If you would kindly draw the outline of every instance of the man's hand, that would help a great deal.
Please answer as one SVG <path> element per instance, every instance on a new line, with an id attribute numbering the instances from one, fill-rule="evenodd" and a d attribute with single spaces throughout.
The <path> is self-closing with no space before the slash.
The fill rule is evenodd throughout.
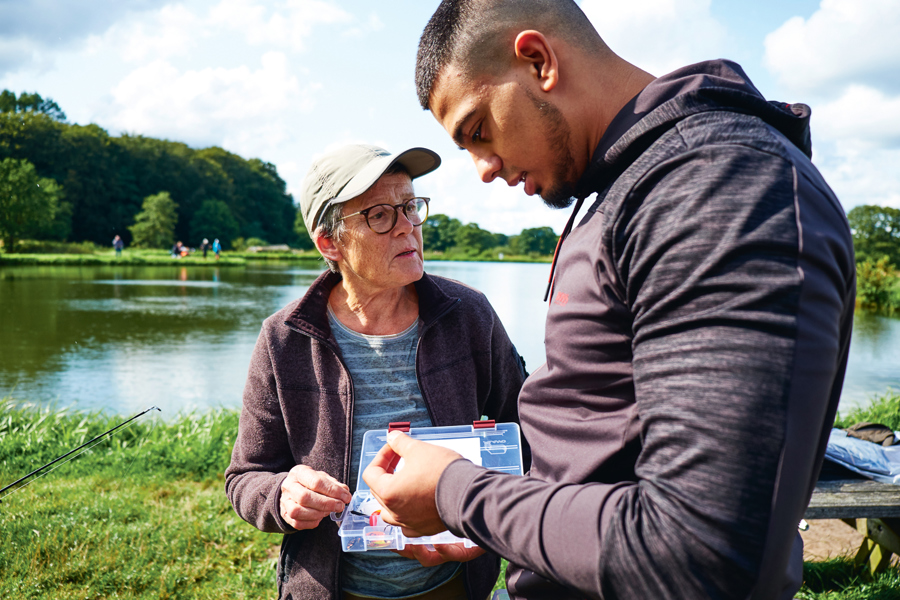
<path id="1" fill-rule="evenodd" d="M 404 535 L 411 537 L 436 534 L 447 529 L 438 513 L 435 502 L 435 490 L 441 475 L 448 465 L 461 457 L 458 453 L 442 447 L 415 440 L 404 434 L 395 431 L 388 434 L 387 439 L 388 444 L 382 448 L 363 473 L 363 478 L 384 509 L 380 515 L 387 523 L 402 526 Z M 392 472 L 402 456 L 405 464 L 399 474 Z"/>
<path id="2" fill-rule="evenodd" d="M 349 488 L 324 472 L 316 471 L 305 465 L 298 465 L 292 468 L 282 485 L 280 507 L 282 516 L 287 523 L 297 530 L 316 528 L 322 519 L 332 512 L 340 512 L 351 499 Z"/>
<path id="3" fill-rule="evenodd" d="M 419 561 L 422 566 L 430 567 L 449 562 L 466 562 L 474 559 L 484 554 L 485 550 L 477 546 L 466 548 L 462 542 L 453 544 L 437 544 L 433 546 L 434 550 L 429 549 L 427 545 L 419 545 L 407 544 L 404 550 L 393 550 L 393 552 L 405 557 Z"/>

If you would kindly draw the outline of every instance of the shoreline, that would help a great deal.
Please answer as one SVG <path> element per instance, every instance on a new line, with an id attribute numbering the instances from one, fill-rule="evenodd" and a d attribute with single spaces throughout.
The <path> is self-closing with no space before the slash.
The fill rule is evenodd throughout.
<path id="1" fill-rule="evenodd" d="M 33 265 L 52 266 L 181 266 L 214 267 L 241 267 L 254 263 L 293 264 L 315 262 L 322 263 L 321 258 L 317 253 L 307 253 L 288 255 L 269 253 L 226 253 L 218 261 L 213 257 L 206 258 L 190 256 L 182 258 L 173 258 L 167 254 L 141 253 L 125 253 L 117 259 L 113 254 L 0 254 L 0 267 Z M 477 256 L 473 257 L 424 252 L 424 261 L 519 263 L 540 263 L 549 264 L 553 258 L 549 256 L 532 257 L 528 256 L 481 257 Z"/>

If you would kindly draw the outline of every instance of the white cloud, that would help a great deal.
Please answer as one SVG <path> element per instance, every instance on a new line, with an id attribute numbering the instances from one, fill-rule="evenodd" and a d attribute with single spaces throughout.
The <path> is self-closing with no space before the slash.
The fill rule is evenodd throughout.
<path id="1" fill-rule="evenodd" d="M 166 5 L 157 12 L 147 16 L 141 20 L 129 20 L 116 23 L 101 36 L 91 36 L 87 42 L 87 55 L 96 55 L 114 48 L 124 60 L 132 62 L 140 61 L 150 58 L 158 59 L 185 54 L 201 40 L 209 35 L 208 27 L 199 16 L 182 5 Z"/>
<path id="2" fill-rule="evenodd" d="M 560 234 L 571 210 L 554 210 L 545 206 L 540 198 L 525 196 L 521 186 L 512 188 L 499 179 L 487 185 L 479 181 L 473 163 L 467 154 L 457 153 L 449 156 L 444 155 L 441 168 L 416 183 L 416 192 L 433 197 L 431 209 L 433 213 L 449 214 L 465 223 L 475 222 L 483 229 L 510 235 L 518 234 L 522 229 L 547 225 Z"/>
<path id="3" fill-rule="evenodd" d="M 845 142 L 814 154 L 815 162 L 825 178 L 834 191 L 847 211 L 853 207 L 862 204 L 890 206 L 900 208 L 900 177 L 897 173 L 897 166 L 900 162 L 900 148 L 884 149 L 874 152 L 854 142 Z"/>
<path id="4" fill-rule="evenodd" d="M 345 37 L 356 37 L 364 35 L 371 32 L 376 32 L 381 30 L 384 28 L 384 24 L 376 13 L 372 13 L 367 20 L 356 27 L 353 27 L 344 31 L 342 35 Z"/>
<path id="5" fill-rule="evenodd" d="M 603 38 L 616 53 L 641 68 L 658 76 L 688 64 L 720 57 L 726 40 L 726 28 L 712 16 L 710 10 L 711 0 L 633 0 L 627 3 L 616 0 L 583 0 L 580 6 Z"/>
<path id="6" fill-rule="evenodd" d="M 900 29 L 900 3 L 895 0 L 822 0 L 819 10 L 806 20 L 800 17 L 790 19 L 765 38 L 765 63 L 784 87 L 794 91 L 826 95 L 852 82 L 866 84 L 896 92 L 900 90 L 900 45 L 896 39 Z"/>
<path id="7" fill-rule="evenodd" d="M 346 23 L 353 21 L 353 16 L 331 2 L 319 0 L 288 0 L 278 3 L 271 10 L 263 3 L 256 0 L 224 0 L 210 11 L 210 20 L 213 25 L 223 25 L 244 36 L 247 42 L 253 45 L 275 45 L 297 51 L 302 51 L 305 47 L 305 41 L 312 32 L 316 25 Z"/>
<path id="8" fill-rule="evenodd" d="M 847 209 L 860 204 L 900 206 L 900 104 L 900 46 L 896 37 L 900 28 L 900 4 L 893 0 L 822 0 L 818 10 L 807 19 L 795 16 L 765 38 L 765 64 L 786 90 L 812 106 L 812 130 L 815 162 Z"/>
<path id="9" fill-rule="evenodd" d="M 863 85 L 851 84 L 837 99 L 817 106 L 813 114 L 813 121 L 816 134 L 824 139 L 850 141 L 860 148 L 869 150 L 886 147 L 900 147 L 900 96 L 890 97 L 878 90 Z"/>
<path id="10" fill-rule="evenodd" d="M 297 113 L 309 112 L 314 106 L 315 83 L 302 85 L 296 74 L 290 70 L 285 55 L 279 52 L 269 52 L 262 56 L 260 67 L 254 70 L 244 66 L 231 69 L 215 68 L 181 71 L 167 60 L 157 60 L 130 73 L 112 91 L 112 102 L 101 121 L 119 130 L 182 141 L 195 145 L 222 145 L 233 151 L 254 156 L 265 155 L 267 150 L 290 139 L 297 125 Z"/>

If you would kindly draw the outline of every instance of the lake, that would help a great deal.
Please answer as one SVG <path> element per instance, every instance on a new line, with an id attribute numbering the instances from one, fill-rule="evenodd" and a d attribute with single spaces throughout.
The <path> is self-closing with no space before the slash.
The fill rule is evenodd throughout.
<path id="1" fill-rule="evenodd" d="M 131 414 L 157 404 L 167 416 L 214 407 L 239 407 L 250 355 L 263 319 L 303 293 L 323 268 L 320 262 L 298 265 L 266 265 L 216 268 L 172 265 L 163 267 L 104 266 L 40 266 L 0 267 L 0 395 L 41 404 Z M 549 264 L 432 262 L 426 263 L 426 271 L 459 280 L 486 292 L 531 371 L 543 363 L 543 333 L 546 305 L 542 302 Z M 900 320 L 857 314 L 848 371 L 841 403 L 842 409 L 865 402 L 873 393 L 882 393 L 890 386 L 900 391 Z"/>

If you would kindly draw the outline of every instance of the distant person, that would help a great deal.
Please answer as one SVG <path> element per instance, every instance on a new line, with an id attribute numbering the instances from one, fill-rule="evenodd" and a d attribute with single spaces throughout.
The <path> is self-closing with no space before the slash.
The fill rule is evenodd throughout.
<path id="1" fill-rule="evenodd" d="M 350 145 L 327 154 L 314 162 L 302 186 L 300 204 L 303 221 L 328 267 L 303 296 L 266 320 L 251 360 L 238 433 L 226 479 L 226 492 L 237 514 L 262 531 L 284 533 L 277 575 L 279 598 L 304 599 L 414 598 L 422 600 L 455 599 L 485 600 L 499 573 L 499 557 L 463 545 L 409 546 L 402 557 L 389 551 L 342 553 L 337 525 L 327 517 L 331 511 L 342 511 L 356 488 L 363 436 L 370 429 L 386 429 L 390 422 L 409 421 L 413 427 L 469 424 L 484 415 L 499 421 L 517 421 L 516 397 L 525 376 L 524 366 L 485 295 L 460 283 L 424 273 L 422 226 L 428 215 L 429 198 L 416 197 L 412 180 L 438 168 L 441 159 L 432 151 L 418 147 L 395 155 L 374 146 Z"/>
<path id="2" fill-rule="evenodd" d="M 851 233 L 840 203 L 811 161 L 808 106 L 767 101 L 735 62 L 713 59 L 656 78 L 614 54 L 573 0 L 443 0 L 423 32 L 417 57 L 416 84 L 420 102 L 471 157 L 483 182 L 500 179 L 560 209 L 576 202 L 558 248 L 545 330 L 546 363 L 529 376 L 518 399 L 524 433 L 533 448 L 533 466 L 527 477 L 513 477 L 478 467 L 452 452 L 396 434 L 364 476 L 385 507 L 381 517 L 426 535 L 448 528 L 508 558 L 507 587 L 513 599 L 792 598 L 802 582 L 802 542 L 797 529 L 815 486 L 840 397 L 853 322 L 855 265 Z M 401 455 L 406 463 L 395 475 L 389 467 Z"/>
<path id="3" fill-rule="evenodd" d="M 210 247 L 210 244 L 207 238 L 204 238 L 202 242 L 201 247 L 203 259 L 207 259 L 207 254 Z"/>
<path id="4" fill-rule="evenodd" d="M 171 249 L 171 254 L 173 258 L 181 258 L 183 251 L 183 246 L 181 241 L 177 241 L 173 246 L 172 251 Z"/>
<path id="5" fill-rule="evenodd" d="M 124 247 L 124 242 L 120 236 L 116 235 L 112 242 L 113 247 L 115 251 L 116 258 L 120 258 Z"/>
<path id="6" fill-rule="evenodd" d="M 216 260 L 220 259 L 221 248 L 222 250 L 220 242 L 218 238 L 215 238 L 212 245 L 212 250 L 215 255 Z"/>

